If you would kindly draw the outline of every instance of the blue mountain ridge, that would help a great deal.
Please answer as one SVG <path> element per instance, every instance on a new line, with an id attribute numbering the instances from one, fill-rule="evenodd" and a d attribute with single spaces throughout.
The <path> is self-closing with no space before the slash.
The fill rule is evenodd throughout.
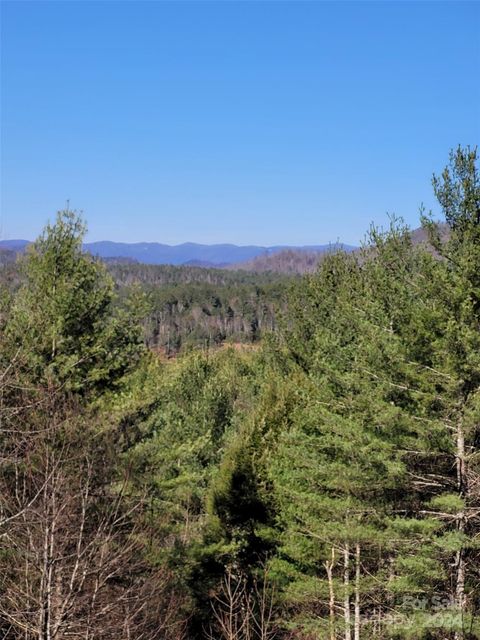
<path id="1" fill-rule="evenodd" d="M 280 245 L 267 247 L 263 246 L 249 245 L 243 246 L 231 244 L 216 244 L 208 245 L 189 242 L 177 245 L 168 245 L 154 242 L 125 243 L 109 241 L 100 241 L 84 244 L 84 249 L 96 256 L 103 258 L 127 258 L 148 264 L 162 264 L 181 265 L 186 263 L 195 264 L 205 264 L 217 266 L 224 266 L 248 261 L 258 256 L 270 255 L 287 249 L 321 253 L 334 249 L 354 250 L 354 247 L 340 243 L 306 246 L 296 246 Z M 17 252 L 23 251 L 30 241 L 13 239 L 11 240 L 0 240 L 0 249 L 5 249 Z"/>

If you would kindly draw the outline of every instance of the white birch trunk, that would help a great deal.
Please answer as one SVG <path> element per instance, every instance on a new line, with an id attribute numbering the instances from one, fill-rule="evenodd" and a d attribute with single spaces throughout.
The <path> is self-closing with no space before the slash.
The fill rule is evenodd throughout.
<path id="1" fill-rule="evenodd" d="M 349 591 L 350 587 L 350 551 L 349 546 L 350 545 L 346 544 L 344 550 L 344 610 L 345 632 L 345 640 L 351 640 L 351 626 L 350 603 L 350 595 Z"/>
<path id="2" fill-rule="evenodd" d="M 361 552 L 359 543 L 357 543 L 355 550 L 355 591 L 354 614 L 354 640 L 360 640 L 360 622 L 361 624 L 360 615 L 360 552 Z"/>
<path id="3" fill-rule="evenodd" d="M 460 498 L 464 499 L 468 493 L 467 478 L 467 473 L 465 455 L 465 438 L 462 424 L 460 422 L 457 429 L 456 446 L 457 487 Z M 462 547 L 456 554 L 455 597 L 455 603 L 460 613 L 463 622 L 465 610 L 465 566 L 464 551 Z M 465 530 L 465 514 L 463 510 L 457 514 L 457 530 L 463 534 Z M 455 640 L 464 640 L 464 634 L 462 629 L 455 633 Z"/>

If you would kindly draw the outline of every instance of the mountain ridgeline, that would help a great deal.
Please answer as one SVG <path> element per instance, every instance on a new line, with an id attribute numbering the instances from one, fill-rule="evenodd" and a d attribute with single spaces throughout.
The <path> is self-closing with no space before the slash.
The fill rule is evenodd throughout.
<path id="1" fill-rule="evenodd" d="M 18 260 L 5 259 L 0 270 L 0 636 L 6 640 L 353 640 L 478 640 L 480 633 L 480 181 L 476 149 L 458 147 L 432 186 L 444 217 L 441 224 L 423 215 L 421 231 L 413 232 L 396 219 L 386 231 L 372 230 L 363 250 L 326 252 L 314 271 L 305 275 L 229 270 L 100 260 L 83 249 L 85 223 L 72 211 L 62 211 Z"/>
<path id="2" fill-rule="evenodd" d="M 339 243 L 302 247 L 274 246 L 270 247 L 254 246 L 240 246 L 232 244 L 223 244 L 205 245 L 193 243 L 188 243 L 172 246 L 155 242 L 127 243 L 102 241 L 83 244 L 84 249 L 93 255 L 108 260 L 121 259 L 150 264 L 162 264 L 213 267 L 225 267 L 231 265 L 240 265 L 244 262 L 248 262 L 257 257 L 266 257 L 290 250 L 301 253 L 306 252 L 320 255 L 335 250 L 342 249 L 349 250 L 354 248 Z M 0 240 L 0 249 L 16 252 L 23 252 L 30 242 L 23 240 Z"/>

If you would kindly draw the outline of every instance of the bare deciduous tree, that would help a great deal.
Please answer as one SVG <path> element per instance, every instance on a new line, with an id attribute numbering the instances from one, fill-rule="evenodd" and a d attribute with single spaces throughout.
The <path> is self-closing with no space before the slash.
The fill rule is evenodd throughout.
<path id="1" fill-rule="evenodd" d="M 216 640 L 273 640 L 278 635 L 278 628 L 275 623 L 276 612 L 274 601 L 274 590 L 269 586 L 268 569 L 264 567 L 261 577 L 250 581 L 241 573 L 229 567 L 226 572 L 219 591 L 215 596 L 212 603 L 212 613 L 213 623 L 210 628 L 209 637 Z"/>
<path id="2" fill-rule="evenodd" d="M 54 393 L 37 393 L 21 393 L 18 406 L 11 402 L 2 405 L 1 427 L 2 451 L 0 522 L 0 629 L 7 640 L 60 640 L 65 638 L 151 640 L 183 637 L 183 626 L 179 616 L 179 599 L 168 571 L 153 568 L 144 559 L 142 542 L 145 534 L 140 516 L 142 501 L 127 496 L 128 476 L 117 473 L 111 436 L 80 413 L 77 407 Z"/>

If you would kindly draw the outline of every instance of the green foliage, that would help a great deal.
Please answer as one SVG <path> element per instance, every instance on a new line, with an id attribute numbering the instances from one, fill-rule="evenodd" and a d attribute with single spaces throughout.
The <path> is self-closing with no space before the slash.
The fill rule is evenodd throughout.
<path id="1" fill-rule="evenodd" d="M 396 633 L 398 637 L 411 637 L 418 612 L 405 612 L 404 601 L 407 595 L 420 594 L 424 598 L 426 611 L 421 624 L 453 634 L 453 627 L 432 609 L 433 597 L 439 595 L 466 612 L 464 591 L 472 601 L 476 597 L 475 544 L 479 469 L 475 452 L 478 445 L 479 333 L 478 276 L 480 272 L 479 197 L 475 152 L 458 149 L 441 179 L 434 179 L 435 190 L 452 230 L 448 237 L 434 239 L 437 228 L 433 222 L 425 222 L 441 259 L 420 247 L 413 247 L 409 231 L 394 220 L 387 233 L 371 232 L 369 245 L 360 256 L 338 255 L 326 260 L 316 275 L 305 279 L 301 287 L 296 287 L 284 331 L 286 347 L 304 375 L 290 430 L 284 432 L 270 470 L 278 499 L 281 565 L 287 604 L 287 624 L 301 634 L 323 619 L 323 630 L 341 626 L 338 610 L 345 588 L 343 553 L 347 550 L 351 581 L 353 545 L 361 551 L 360 579 L 354 584 L 365 616 L 371 617 L 379 602 L 404 618 Z M 332 614 L 328 604 L 331 588 L 336 605 Z M 382 617 L 375 624 L 378 634 L 383 624 Z"/>
<path id="2" fill-rule="evenodd" d="M 480 180 L 477 165 L 477 150 L 469 147 L 464 149 L 460 147 L 450 153 L 450 165 L 444 169 L 441 177 L 433 176 L 433 183 L 434 191 L 448 225 L 457 233 L 463 234 L 476 229 L 480 224 Z"/>
<path id="3" fill-rule="evenodd" d="M 132 508 L 130 525 L 141 548 L 142 572 L 160 571 L 174 577 L 176 593 L 184 594 L 180 611 L 189 621 L 189 638 L 205 638 L 228 575 L 248 590 L 250 607 L 245 615 L 259 616 L 265 603 L 258 589 L 258 575 L 266 575 L 276 638 L 319 638 L 469 640 L 478 636 L 480 601 L 480 455 L 480 198 L 476 150 L 458 148 L 445 172 L 432 183 L 449 228 L 445 234 L 431 216 L 422 220 L 434 249 L 414 244 L 410 230 L 396 218 L 385 232 L 372 228 L 362 252 L 329 254 L 315 273 L 296 280 L 223 271 L 137 265 L 110 265 L 110 275 L 101 263 L 82 252 L 83 222 L 71 212 L 63 212 L 27 253 L 20 288 L 8 285 L 0 311 L 5 377 L 0 379 L 1 402 L 11 407 L 21 385 L 32 385 L 33 394 L 51 390 L 74 398 L 81 416 L 102 417 L 97 426 L 84 429 L 102 470 L 98 490 L 103 496 L 122 495 Z M 42 464 L 42 455 L 28 461 L 5 435 L 9 462 L 5 476 L 14 495 L 15 469 L 25 472 L 29 463 Z M 263 344 L 210 348 L 228 341 L 259 342 Z M 141 320 L 152 350 L 142 350 Z M 31 403 L 28 425 L 40 421 Z M 253 640 L 264 639 L 256 620 Z M 119 470 L 128 474 L 120 491 Z M 82 432 L 71 439 L 80 450 Z M 108 453 L 95 445 L 108 442 Z"/>
<path id="4" fill-rule="evenodd" d="M 21 362 L 29 379 L 80 391 L 112 385 L 135 363 L 141 352 L 142 343 L 137 318 L 128 308 L 114 308 L 114 292 L 113 281 L 102 264 L 82 252 L 82 241 L 86 226 L 73 211 L 59 212 L 55 224 L 47 226 L 44 232 L 28 250 L 22 264 L 25 280 L 15 297 L 5 331 L 10 343 L 10 354 Z"/>

